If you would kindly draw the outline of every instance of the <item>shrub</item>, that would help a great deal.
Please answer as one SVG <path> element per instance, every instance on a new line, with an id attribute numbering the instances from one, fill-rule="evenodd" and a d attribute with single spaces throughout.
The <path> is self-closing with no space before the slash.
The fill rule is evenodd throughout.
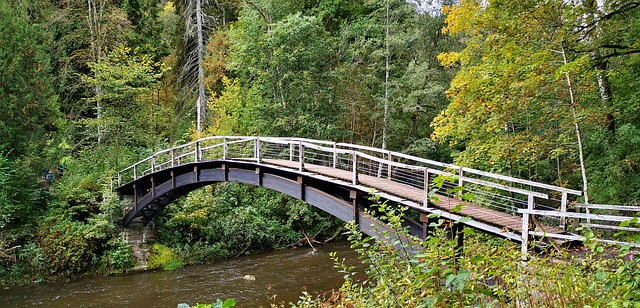
<path id="1" fill-rule="evenodd" d="M 403 210 L 381 204 L 377 210 L 395 231 L 384 233 L 382 241 L 367 237 L 353 224 L 348 225 L 349 240 L 367 266 L 365 281 L 357 281 L 352 267 L 347 267 L 337 255 L 332 255 L 337 268 L 344 274 L 345 281 L 340 290 L 329 297 L 312 298 L 305 293 L 294 307 L 457 307 L 465 306 L 490 307 L 640 307 L 640 261 L 630 256 L 628 246 L 622 249 L 617 257 L 604 257 L 597 253 L 603 250 L 599 244 L 586 242 L 593 249 L 584 256 L 573 256 L 568 252 L 534 255 L 525 263 L 521 261 L 521 253 L 516 245 L 505 241 L 486 245 L 487 235 L 476 234 L 473 230 L 466 228 L 462 231 L 466 239 L 464 251 L 459 250 L 446 234 L 452 225 L 443 220 L 436 224 L 440 229 L 423 241 L 414 238 L 400 225 Z"/>

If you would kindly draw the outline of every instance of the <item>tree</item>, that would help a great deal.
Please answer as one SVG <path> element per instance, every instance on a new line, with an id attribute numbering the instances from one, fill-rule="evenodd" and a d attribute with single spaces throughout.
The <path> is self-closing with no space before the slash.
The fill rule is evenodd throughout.
<path id="1" fill-rule="evenodd" d="M 183 46 L 184 58 L 184 64 L 181 70 L 180 78 L 186 82 L 187 87 L 197 87 L 197 97 L 196 106 L 197 112 L 196 127 L 199 133 L 202 129 L 202 122 L 204 117 L 207 101 L 204 82 L 205 77 L 203 67 L 206 50 L 205 48 L 208 35 L 212 29 L 212 19 L 207 13 L 210 7 L 210 0 L 184 0 L 181 6 L 185 30 Z"/>
<path id="2" fill-rule="evenodd" d="M 52 87 L 53 79 L 47 47 L 50 39 L 43 30 L 41 21 L 30 15 L 28 10 L 33 9 L 35 14 L 39 11 L 28 2 L 21 4 L 12 5 L 3 0 L 0 4 L 0 17 L 3 21 L 0 30 L 0 58 L 2 62 L 0 73 L 0 112 L 3 116 L 0 122 L 0 152 L 6 153 L 12 159 L 26 155 L 32 155 L 39 156 L 43 154 L 45 145 L 55 138 L 53 134 L 59 124 L 59 113 L 58 102 Z"/>
<path id="3" fill-rule="evenodd" d="M 102 102 L 102 117 L 85 121 L 89 126 L 100 126 L 106 142 L 111 145 L 126 146 L 151 145 L 152 140 L 156 139 L 153 129 L 150 129 L 154 123 L 149 120 L 149 116 L 154 107 L 145 100 L 145 95 L 149 94 L 151 87 L 158 81 L 162 74 L 149 55 L 140 53 L 136 50 L 120 46 L 109 53 L 106 58 L 89 64 L 92 74 L 83 76 L 83 80 L 88 86 L 101 88 L 101 92 L 88 100 Z"/>
<path id="4" fill-rule="evenodd" d="M 277 10 L 264 12 L 250 6 L 243 10 L 238 22 L 230 31 L 232 46 L 232 61 L 228 67 L 239 77 L 241 86 L 251 88 L 254 94 L 260 98 L 256 106 L 259 133 L 266 135 L 285 135 L 327 138 L 340 135 L 338 120 L 342 110 L 334 95 L 334 87 L 331 81 L 333 59 L 328 35 L 319 19 L 314 16 L 306 16 L 300 13 L 292 14 L 270 24 L 264 16 L 281 13 Z"/>
<path id="5" fill-rule="evenodd" d="M 414 154 L 428 155 L 434 143 L 428 141 L 430 130 L 426 128 L 434 116 L 446 103 L 444 92 L 457 68 L 441 67 L 436 57 L 439 51 L 456 49 L 457 39 L 443 35 L 440 30 L 444 24 L 444 17 L 439 14 L 426 14 L 417 7 L 404 1 L 367 1 L 363 6 L 367 10 L 346 21 L 341 33 L 338 48 L 343 66 L 338 67 L 340 93 L 345 95 L 341 98 L 352 112 L 345 114 L 345 128 L 352 132 L 352 141 L 387 147 L 398 150 L 403 150 L 411 147 Z"/>
<path id="6" fill-rule="evenodd" d="M 505 1 L 463 1 L 458 5 L 449 7 L 446 30 L 453 35 L 464 35 L 467 45 L 463 52 L 444 53 L 439 57 L 445 65 L 460 65 L 461 69 L 454 79 L 448 92 L 453 102 L 434 121 L 434 138 L 449 141 L 461 149 L 454 159 L 461 164 L 565 185 L 569 183 L 584 188 L 584 201 L 588 201 L 587 182 L 591 172 L 599 172 L 592 165 L 603 153 L 595 150 L 593 141 L 601 129 L 610 130 L 612 109 L 602 102 L 602 72 L 593 51 L 598 50 L 597 54 L 607 52 L 607 44 L 595 43 L 601 37 L 617 37 L 611 31 L 622 24 L 608 25 L 601 15 L 598 28 L 586 20 L 593 8 L 587 3 L 559 1 L 527 1 L 516 4 Z M 603 35 L 593 36 L 590 31 L 597 31 Z M 600 198 L 598 202 L 609 202 Z"/>

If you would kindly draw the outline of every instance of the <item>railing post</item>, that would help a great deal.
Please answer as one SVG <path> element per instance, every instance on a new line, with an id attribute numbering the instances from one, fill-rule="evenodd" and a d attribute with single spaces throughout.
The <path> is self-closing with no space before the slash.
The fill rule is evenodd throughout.
<path id="1" fill-rule="evenodd" d="M 458 186 L 463 186 L 463 179 L 464 173 L 462 165 L 460 168 L 459 166 L 459 175 Z"/>
<path id="2" fill-rule="evenodd" d="M 257 163 L 261 163 L 261 143 L 259 137 L 256 137 L 255 142 L 254 140 L 255 146 L 255 153 L 254 151 L 255 158 Z"/>
<path id="3" fill-rule="evenodd" d="M 295 146 L 292 140 L 291 139 L 289 144 L 290 148 L 290 161 L 294 161 L 294 154 Z"/>
<path id="4" fill-rule="evenodd" d="M 424 192 L 423 205 L 424 207 L 428 207 L 428 203 L 429 185 L 430 180 L 429 169 L 425 167 L 424 170 Z"/>
<path id="5" fill-rule="evenodd" d="M 529 229 L 531 216 L 527 213 L 523 213 L 522 234 L 522 244 L 521 248 L 522 254 L 522 260 L 525 261 L 528 259 L 528 251 L 529 233 Z M 528 199 L 527 208 L 529 210 L 533 210 L 535 206 L 534 199 L 534 195 L 528 195 Z"/>
<path id="6" fill-rule="evenodd" d="M 223 137 L 223 160 L 227 160 L 228 152 L 227 136 Z"/>
<path id="7" fill-rule="evenodd" d="M 133 167 L 134 178 L 132 179 L 136 180 L 138 178 L 137 165 L 137 164 L 133 166 Z"/>
<path id="8" fill-rule="evenodd" d="M 568 196 L 567 192 L 563 192 L 562 195 L 560 210 L 561 213 L 566 213 L 567 211 Z M 560 219 L 560 229 L 564 231 L 566 231 L 566 224 L 567 218 L 566 216 L 562 216 Z"/>
<path id="9" fill-rule="evenodd" d="M 304 146 L 302 143 L 302 141 L 300 141 L 299 144 L 299 171 L 302 172 L 304 171 Z"/>
<path id="10" fill-rule="evenodd" d="M 152 157 L 151 162 L 151 173 L 155 172 L 155 157 L 156 156 Z"/>
<path id="11" fill-rule="evenodd" d="M 174 167 L 175 165 L 175 149 L 171 149 L 171 167 Z"/>
<path id="12" fill-rule="evenodd" d="M 357 185 L 358 183 L 357 162 L 357 151 L 353 150 L 355 151 L 352 151 L 353 173 L 352 183 L 353 185 Z"/>
<path id="13" fill-rule="evenodd" d="M 119 187 L 122 186 L 122 176 L 121 172 L 118 172 L 118 185 Z"/>
<path id="14" fill-rule="evenodd" d="M 522 241 L 521 245 L 522 261 L 526 261 L 528 258 L 528 250 L 529 234 L 530 214 L 526 213 L 523 213 L 522 232 Z"/>
<path id="15" fill-rule="evenodd" d="M 528 202 L 527 206 L 528 210 L 533 210 L 535 206 L 534 200 L 534 196 L 532 195 L 528 195 Z"/>
<path id="16" fill-rule="evenodd" d="M 338 157 L 337 152 L 337 144 L 335 141 L 333 144 L 333 156 L 332 167 L 335 168 L 337 167 L 337 161 Z"/>
<path id="17" fill-rule="evenodd" d="M 393 159 L 391 151 L 388 152 L 388 158 L 387 156 L 388 164 L 387 177 L 390 181 L 392 178 L 392 167 L 391 163 Z"/>

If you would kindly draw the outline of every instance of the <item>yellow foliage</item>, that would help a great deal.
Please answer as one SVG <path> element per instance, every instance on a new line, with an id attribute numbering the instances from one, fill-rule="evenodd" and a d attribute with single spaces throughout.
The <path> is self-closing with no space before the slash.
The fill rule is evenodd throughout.
<path id="1" fill-rule="evenodd" d="M 449 68 L 453 66 L 455 64 L 459 62 L 460 58 L 460 54 L 457 52 L 447 52 L 443 53 L 440 53 L 437 57 L 438 60 L 442 66 Z"/>

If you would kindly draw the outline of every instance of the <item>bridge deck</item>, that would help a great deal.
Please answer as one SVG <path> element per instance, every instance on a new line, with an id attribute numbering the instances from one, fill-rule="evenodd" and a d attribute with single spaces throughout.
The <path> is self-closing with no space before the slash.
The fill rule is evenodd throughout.
<path id="1" fill-rule="evenodd" d="M 437 208 L 449 212 L 459 205 L 463 205 L 459 214 L 470 217 L 475 220 L 490 224 L 499 227 L 505 231 L 510 231 L 518 233 L 522 232 L 522 218 L 502 212 L 476 205 L 472 203 L 436 194 L 438 200 L 428 202 Z M 422 204 L 424 196 L 424 191 L 420 189 L 386 179 L 362 174 L 358 174 L 358 179 L 361 184 L 417 203 Z M 325 166 L 306 164 L 304 166 L 306 171 L 350 182 L 353 176 L 352 172 Z M 299 169 L 299 162 L 294 161 L 271 159 L 264 159 L 263 162 L 273 165 L 294 169 Z M 551 227 L 545 226 L 544 228 L 546 232 L 555 233 L 563 233 L 563 231 Z"/>

